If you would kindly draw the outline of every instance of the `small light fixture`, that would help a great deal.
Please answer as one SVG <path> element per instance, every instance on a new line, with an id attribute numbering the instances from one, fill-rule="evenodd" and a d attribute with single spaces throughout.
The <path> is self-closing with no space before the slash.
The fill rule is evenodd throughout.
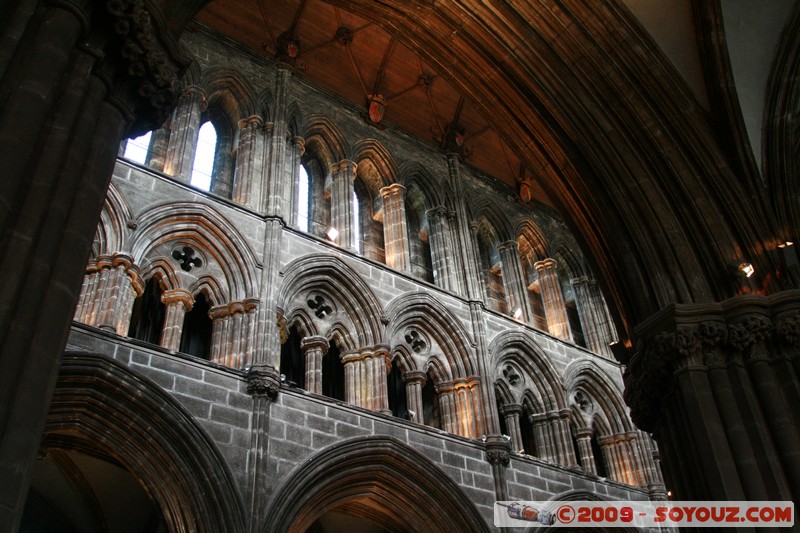
<path id="1" fill-rule="evenodd" d="M 339 231 L 335 228 L 334 227 L 330 227 L 327 232 L 326 234 L 327 236 L 330 240 L 335 242 L 338 237 L 339 233 Z"/>
<path id="2" fill-rule="evenodd" d="M 667 496 L 670 497 L 672 496 L 672 492 L 671 491 L 667 491 Z"/>
<path id="3" fill-rule="evenodd" d="M 749 278 L 754 274 L 755 270 L 752 264 L 747 262 L 742 262 L 738 267 L 739 272 L 743 273 L 745 276 Z"/>
<path id="4" fill-rule="evenodd" d="M 520 307 L 516 307 L 513 312 L 513 316 L 516 320 L 520 320 L 522 317 L 522 311 Z"/>

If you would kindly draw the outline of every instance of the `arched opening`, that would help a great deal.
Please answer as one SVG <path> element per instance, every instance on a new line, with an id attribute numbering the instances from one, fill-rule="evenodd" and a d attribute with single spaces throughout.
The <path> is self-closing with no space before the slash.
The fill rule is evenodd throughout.
<path id="1" fill-rule="evenodd" d="M 597 439 L 596 435 L 593 433 L 590 440 L 590 443 L 594 460 L 596 470 L 598 477 L 608 477 L 608 470 L 605 463 L 602 450 Z"/>
<path id="2" fill-rule="evenodd" d="M 575 300 L 572 299 L 565 302 L 565 307 L 570 329 L 574 343 L 585 348 L 587 345 Z"/>
<path id="3" fill-rule="evenodd" d="M 281 345 L 280 367 L 280 371 L 283 381 L 290 386 L 305 388 L 305 358 L 301 343 L 301 337 L 296 326 L 292 326 L 289 330 L 289 335 L 287 340 Z"/>
<path id="4" fill-rule="evenodd" d="M 76 533 L 85 531 L 142 532 L 167 533 L 168 528 L 160 509 L 137 480 L 124 468 L 110 457 L 84 453 L 71 447 L 68 440 L 50 439 L 43 444 L 34 467 L 31 483 L 19 529 L 20 533 Z"/>
<path id="5" fill-rule="evenodd" d="M 200 293 L 195 298 L 194 304 L 189 312 L 185 314 L 180 343 L 180 351 L 201 358 L 208 359 L 210 355 L 212 328 L 212 321 L 209 315 L 210 307 L 204 294 Z"/>
<path id="6" fill-rule="evenodd" d="M 245 529 L 243 506 L 237 486 L 227 465 L 214 443 L 191 415 L 158 385 L 127 367 L 101 355 L 81 353 L 65 353 L 63 357 L 49 413 L 45 422 L 42 446 L 48 456 L 55 450 L 67 452 L 67 458 L 83 472 L 84 484 L 66 461 L 61 463 L 86 502 L 96 510 L 106 501 L 118 505 L 127 492 L 138 494 L 138 507 L 122 508 L 118 518 L 130 518 L 130 526 L 136 520 L 149 519 L 152 527 L 139 529 L 115 527 L 81 529 L 77 531 L 196 531 L 239 532 Z M 91 480 L 101 473 L 115 476 L 120 483 L 128 483 L 103 493 Z M 96 497 L 98 503 L 93 503 L 89 487 Z M 159 514 L 152 511 L 153 505 L 158 506 Z M 127 482 L 139 483 L 138 489 Z M 49 529 L 35 531 L 59 531 Z"/>
<path id="7" fill-rule="evenodd" d="M 388 402 L 390 410 L 395 417 L 403 418 L 408 420 L 411 418 L 408 412 L 406 387 L 402 375 L 402 371 L 399 365 L 397 357 L 392 362 L 390 373 L 387 378 L 387 384 Z"/>
<path id="8" fill-rule="evenodd" d="M 162 290 L 159 281 L 154 275 L 147 283 L 143 292 L 135 301 L 132 310 L 131 319 L 127 336 L 149 343 L 158 345 L 161 338 L 165 316 L 165 307 L 161 300 Z"/>
<path id="9" fill-rule="evenodd" d="M 332 341 L 327 353 L 322 357 L 322 394 L 331 398 L 343 401 L 345 400 L 345 375 L 344 366 L 341 360 L 341 353 L 335 341 Z"/>
<path id="10" fill-rule="evenodd" d="M 431 427 L 442 429 L 442 425 L 440 409 L 439 398 L 431 375 L 427 372 L 425 385 L 422 388 L 421 392 L 423 411 L 422 419 L 424 424 Z"/>
<path id="11" fill-rule="evenodd" d="M 217 132 L 215 127 L 211 121 L 207 120 L 199 129 L 198 137 L 190 180 L 190 184 L 202 190 L 207 192 L 211 190 L 212 179 L 214 172 L 216 151 L 217 147 Z"/>
<path id="12" fill-rule="evenodd" d="M 532 422 L 531 421 L 531 415 L 528 409 L 523 408 L 519 419 L 520 427 L 520 431 L 523 447 L 525 454 L 533 456 L 538 456 L 537 452 L 535 439 Z"/>
<path id="13" fill-rule="evenodd" d="M 297 215 L 296 223 L 299 230 L 308 233 L 309 231 L 310 203 L 310 179 L 307 171 L 304 165 L 300 164 L 298 168 L 297 199 L 296 211 Z"/>
<path id="14" fill-rule="evenodd" d="M 405 211 L 407 220 L 411 270 L 412 275 L 417 278 L 432 283 L 434 283 L 432 259 L 429 237 L 429 225 L 425 212 L 424 199 L 415 186 L 407 191 Z"/>
<path id="15" fill-rule="evenodd" d="M 152 133 L 153 132 L 149 131 L 148 132 L 138 137 L 125 141 L 123 156 L 122 157 L 132 162 L 144 165 L 147 161 L 149 155 Z"/>
<path id="16" fill-rule="evenodd" d="M 508 313 L 504 285 L 503 283 L 502 262 L 500 254 L 497 248 L 498 240 L 493 229 L 484 219 L 479 226 L 477 237 L 478 249 L 487 302 L 488 308 L 503 314 Z"/>
<path id="17" fill-rule="evenodd" d="M 463 531 L 484 532 L 488 530 L 485 520 L 459 486 L 439 467 L 414 449 L 391 437 L 362 437 L 340 443 L 313 456 L 288 477 L 285 483 L 275 491 L 276 496 L 264 519 L 262 531 L 341 531 L 364 532 L 405 531 Z M 332 523 L 338 524 L 334 529 L 314 529 Z"/>

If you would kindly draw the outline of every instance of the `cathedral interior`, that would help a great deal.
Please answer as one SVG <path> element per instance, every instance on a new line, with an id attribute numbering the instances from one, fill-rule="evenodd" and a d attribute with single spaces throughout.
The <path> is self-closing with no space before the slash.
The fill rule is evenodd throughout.
<path id="1" fill-rule="evenodd" d="M 0 5 L 0 158 L 4 166 L 0 210 L 0 530 L 12 532 L 407 532 L 493 531 L 494 501 L 598 500 L 603 501 L 791 501 L 800 491 L 800 270 L 796 248 L 800 207 L 800 1 L 646 0 L 241 0 L 24 0 Z"/>

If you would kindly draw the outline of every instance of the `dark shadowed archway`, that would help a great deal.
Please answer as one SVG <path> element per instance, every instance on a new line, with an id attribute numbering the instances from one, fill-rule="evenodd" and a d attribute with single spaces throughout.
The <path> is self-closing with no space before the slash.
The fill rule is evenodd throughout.
<path id="1" fill-rule="evenodd" d="M 182 407 L 156 384 L 101 354 L 68 354 L 64 356 L 43 437 L 45 446 L 52 445 L 59 449 L 72 449 L 101 458 L 113 460 L 137 480 L 160 509 L 170 532 L 202 531 L 215 532 L 244 532 L 245 522 L 241 498 L 227 465 L 211 439 Z"/>
<path id="2" fill-rule="evenodd" d="M 262 528 L 266 532 L 305 531 L 321 516 L 330 510 L 368 520 L 390 531 L 489 531 L 487 524 L 473 503 L 463 492 L 441 469 L 419 453 L 396 439 L 385 437 L 367 437 L 350 440 L 318 453 L 296 469 L 278 490 Z"/>

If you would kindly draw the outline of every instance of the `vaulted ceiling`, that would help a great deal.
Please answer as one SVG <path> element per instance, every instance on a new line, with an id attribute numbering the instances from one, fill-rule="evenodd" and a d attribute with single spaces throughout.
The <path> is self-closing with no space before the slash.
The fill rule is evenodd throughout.
<path id="1" fill-rule="evenodd" d="M 457 142 L 464 154 L 466 162 L 516 189 L 518 179 L 533 178 L 526 166 L 469 99 L 460 94 L 439 72 L 378 25 L 320 0 L 217 0 L 210 3 L 197 17 L 197 21 L 235 40 L 257 53 L 272 58 L 276 56 L 282 38 L 291 37 L 298 45 L 296 58 L 297 74 L 361 107 L 365 121 L 378 128 L 395 127 L 435 147 L 444 147 L 448 140 Z M 533 192 L 538 200 L 550 204 L 544 192 L 534 183 Z M 369 112 L 371 101 L 374 101 L 372 118 Z"/>

